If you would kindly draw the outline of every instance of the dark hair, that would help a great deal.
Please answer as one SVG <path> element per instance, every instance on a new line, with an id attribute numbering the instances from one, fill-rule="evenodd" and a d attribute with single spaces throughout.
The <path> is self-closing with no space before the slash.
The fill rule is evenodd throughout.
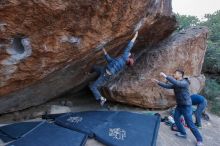
<path id="1" fill-rule="evenodd" d="M 190 81 L 189 78 L 183 78 L 190 84 L 192 83 Z"/>
<path id="2" fill-rule="evenodd" d="M 184 71 L 180 69 L 178 69 L 174 72 L 178 72 L 182 74 L 182 77 L 184 77 Z"/>

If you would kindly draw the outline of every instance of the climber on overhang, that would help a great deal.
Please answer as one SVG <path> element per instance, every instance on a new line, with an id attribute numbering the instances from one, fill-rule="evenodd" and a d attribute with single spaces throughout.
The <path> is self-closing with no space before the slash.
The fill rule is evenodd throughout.
<path id="1" fill-rule="evenodd" d="M 99 101 L 101 106 L 105 105 L 106 99 L 101 95 L 99 90 L 101 86 L 102 86 L 114 76 L 126 66 L 124 65 L 132 66 L 134 63 L 134 59 L 132 54 L 131 56 L 130 50 L 131 50 L 138 35 L 138 32 L 136 32 L 134 36 L 127 46 L 122 55 L 116 58 L 113 58 L 109 56 L 109 55 L 103 47 L 102 49 L 104 53 L 105 59 L 107 61 L 107 65 L 105 66 L 95 66 L 93 67 L 93 71 L 97 72 L 99 75 L 98 79 L 89 85 L 89 87 L 97 101 Z"/>

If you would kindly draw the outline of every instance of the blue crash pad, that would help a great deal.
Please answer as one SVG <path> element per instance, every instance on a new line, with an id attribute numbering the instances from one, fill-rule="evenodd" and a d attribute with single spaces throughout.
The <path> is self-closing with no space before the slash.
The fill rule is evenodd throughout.
<path id="1" fill-rule="evenodd" d="M 0 131 L 9 137 L 13 139 L 16 139 L 22 137 L 23 135 L 31 130 L 42 122 L 43 121 L 36 121 L 34 122 L 24 122 L 16 123 L 0 127 Z"/>
<path id="2" fill-rule="evenodd" d="M 95 128 L 93 131 L 95 134 L 97 140 L 101 141 L 105 144 L 109 146 L 130 146 L 128 145 L 137 146 L 155 146 L 159 127 L 160 123 L 160 118 L 156 116 L 148 115 L 133 114 L 124 112 L 119 112 L 121 113 L 117 113 L 112 117 L 110 122 L 107 122 Z"/>
<path id="3" fill-rule="evenodd" d="M 0 139 L 5 143 L 9 142 L 15 140 L 11 138 L 7 135 L 0 131 Z"/>
<path id="4" fill-rule="evenodd" d="M 97 111 L 88 111 L 88 112 L 70 113 L 66 114 L 55 119 L 55 123 L 63 127 L 68 128 L 72 130 L 73 130 L 77 131 L 82 132 L 89 135 L 89 137 L 94 137 L 94 133 L 92 130 L 96 128 L 97 126 L 103 124 L 103 122 L 106 122 L 109 117 L 113 116 L 113 112 Z"/>
<path id="5" fill-rule="evenodd" d="M 79 131 L 88 134 L 104 144 L 111 146 L 155 146 L 159 128 L 160 122 L 160 116 L 138 114 L 127 112 L 100 111 L 94 111 L 92 112 L 84 112 L 67 114 L 56 118 L 55 123 L 59 124 L 59 125 L 70 129 Z"/>
<path id="6" fill-rule="evenodd" d="M 85 145 L 85 144 L 87 137 L 85 134 L 76 132 L 65 128 L 63 128 L 54 124 L 46 123 L 48 122 L 43 122 L 30 132 L 23 137 L 7 145 L 8 146 L 81 146 Z"/>

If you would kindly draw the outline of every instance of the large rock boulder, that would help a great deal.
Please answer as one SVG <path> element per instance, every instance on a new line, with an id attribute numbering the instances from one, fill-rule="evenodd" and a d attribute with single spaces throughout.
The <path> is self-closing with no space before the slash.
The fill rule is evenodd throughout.
<path id="1" fill-rule="evenodd" d="M 108 0 L 104 1 L 100 0 L 53 0 L 49 1 L 39 0 L 5 0 L 0 2 L 0 113 L 12 112 L 43 103 L 53 98 L 57 97 L 70 90 L 78 90 L 87 85 L 90 79 L 86 73 L 90 70 L 92 65 L 96 63 L 103 63 L 99 49 L 103 46 L 113 55 L 118 55 L 136 30 L 140 29 L 140 33 L 135 51 L 139 52 L 141 47 L 139 46 L 152 45 L 162 40 L 171 34 L 176 29 L 176 22 L 175 18 L 172 14 L 171 0 L 122 0 L 116 1 Z"/>
<path id="2" fill-rule="evenodd" d="M 147 108 L 166 108 L 175 105 L 175 100 L 173 90 L 165 90 L 151 82 L 151 78 L 162 79 L 159 75 L 160 72 L 164 72 L 172 75 L 177 68 L 182 68 L 185 72 L 186 76 L 188 76 L 191 82 L 191 89 L 193 93 L 197 93 L 204 87 L 205 79 L 204 75 L 201 75 L 201 71 L 205 53 L 207 45 L 206 46 L 207 35 L 208 31 L 207 28 L 190 28 L 180 32 L 175 33 L 160 43 L 144 50 L 141 56 L 136 60 L 136 65 L 123 71 L 120 75 L 106 85 L 103 89 L 106 96 L 111 98 L 117 101 L 129 104 L 140 106 Z"/>

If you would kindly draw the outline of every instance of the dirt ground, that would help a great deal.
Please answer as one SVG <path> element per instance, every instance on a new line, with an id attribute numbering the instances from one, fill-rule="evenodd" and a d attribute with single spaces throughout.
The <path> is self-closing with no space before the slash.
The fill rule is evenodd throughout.
<path id="1" fill-rule="evenodd" d="M 52 113 L 67 112 L 71 111 L 72 112 L 84 111 L 93 110 L 102 110 L 92 97 L 88 97 L 82 96 L 79 98 L 65 98 L 52 101 L 44 105 L 16 113 L 16 116 L 20 118 L 16 119 L 15 118 L 15 113 L 11 114 L 5 115 L 0 116 L 0 124 L 4 125 L 2 124 L 10 123 L 13 121 L 23 121 L 29 118 L 28 117 L 27 115 L 35 116 L 39 116 L 43 113 L 47 112 Z M 157 141 L 157 146 L 195 146 L 196 141 L 194 137 L 189 129 L 187 129 L 187 135 L 188 133 L 187 139 L 185 139 L 179 138 L 175 136 L 175 132 L 170 130 L 170 127 L 161 122 L 158 136 Z M 203 126 L 200 130 L 203 136 L 204 140 L 204 146 L 220 146 L 220 117 L 218 117 L 214 115 L 209 113 L 210 119 L 212 120 L 208 121 L 204 121 L 203 119 Z M 140 113 L 153 113 L 158 112 L 163 116 L 167 115 L 168 112 L 166 110 L 162 111 L 152 111 L 131 106 L 123 105 L 114 103 L 110 103 L 110 109 L 112 110 L 119 111 L 119 110 L 135 112 Z M 86 146 L 102 146 L 104 145 L 100 143 L 93 139 L 89 139 L 86 144 Z M 0 142 L 0 146 L 5 144 Z M 141 142 L 140 140 L 140 144 L 141 146 Z"/>

